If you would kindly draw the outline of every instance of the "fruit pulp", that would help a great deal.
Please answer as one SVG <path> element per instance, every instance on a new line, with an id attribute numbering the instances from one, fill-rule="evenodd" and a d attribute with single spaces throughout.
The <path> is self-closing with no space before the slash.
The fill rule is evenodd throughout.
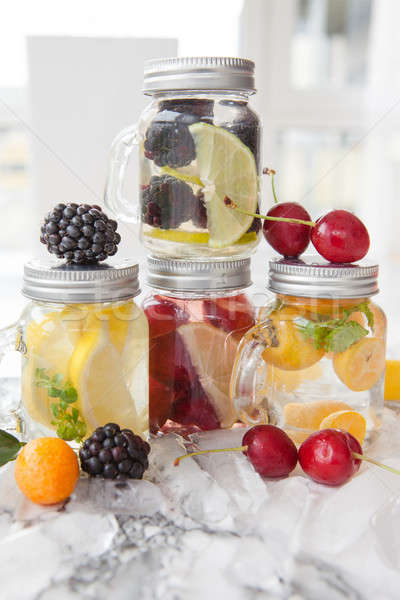
<path id="1" fill-rule="evenodd" d="M 34 304 L 27 314 L 26 325 L 23 336 L 26 347 L 22 370 L 22 398 L 27 425 L 32 434 L 48 434 L 58 430 L 57 410 L 66 387 L 75 388 L 76 400 L 69 405 L 68 414 L 78 410 L 79 420 L 84 422 L 87 436 L 97 427 L 112 420 L 144 436 L 148 431 L 148 326 L 146 317 L 133 301 L 129 301 L 99 304 L 53 305 Z M 55 382 L 50 387 L 46 382 Z"/>
<path id="2" fill-rule="evenodd" d="M 339 424 L 351 432 L 356 431 L 360 440 L 364 438 L 364 421 L 367 426 L 367 434 L 373 429 L 382 408 L 385 364 L 386 319 L 380 308 L 368 299 L 331 300 L 280 296 L 273 304 L 261 310 L 258 319 L 258 330 L 266 347 L 263 351 L 264 369 L 263 383 L 258 393 L 267 398 L 269 421 L 282 427 L 298 441 L 327 422 Z M 347 321 L 354 321 L 366 331 L 360 339 L 350 340 L 348 347 L 339 352 L 318 343 L 318 339 L 306 335 L 296 326 L 302 319 L 317 323 L 335 322 L 336 327 L 347 313 Z M 369 326 L 366 314 L 360 310 L 351 311 L 365 302 L 374 319 L 373 327 Z M 355 410 L 362 418 L 354 414 Z"/>
<path id="3" fill-rule="evenodd" d="M 152 433 L 174 431 L 184 434 L 194 431 L 229 428 L 241 422 L 230 397 L 229 390 L 231 373 L 239 341 L 245 332 L 254 325 L 253 307 L 244 293 L 238 293 L 227 296 L 208 296 L 197 298 L 185 298 L 182 294 L 174 296 L 153 294 L 144 301 L 143 308 L 149 322 L 150 349 L 149 358 L 150 388 L 149 415 Z"/>
<path id="4" fill-rule="evenodd" d="M 173 98 L 161 101 L 149 121 L 143 124 L 142 133 L 144 141 L 140 155 L 141 184 L 140 188 L 141 208 L 141 236 L 143 244 L 155 255 L 164 255 L 170 257 L 212 257 L 247 256 L 253 252 L 260 239 L 261 222 L 226 207 L 224 201 L 225 196 L 230 196 L 240 207 L 251 212 L 259 211 L 259 192 L 258 188 L 260 127 L 258 119 L 244 101 L 226 101 L 223 97 L 213 96 L 213 98 Z"/>

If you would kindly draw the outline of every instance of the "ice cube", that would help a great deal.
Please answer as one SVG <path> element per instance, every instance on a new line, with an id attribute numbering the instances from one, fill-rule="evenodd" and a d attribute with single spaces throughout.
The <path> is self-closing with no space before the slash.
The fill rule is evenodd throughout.
<path id="1" fill-rule="evenodd" d="M 77 508 L 83 510 L 96 510 L 109 511 L 115 514 L 128 514 L 138 516 L 150 516 L 163 509 L 164 501 L 162 494 L 159 488 L 151 482 L 144 480 L 137 480 L 115 481 L 93 478 L 81 478 L 72 496 L 68 510 L 74 510 Z"/>

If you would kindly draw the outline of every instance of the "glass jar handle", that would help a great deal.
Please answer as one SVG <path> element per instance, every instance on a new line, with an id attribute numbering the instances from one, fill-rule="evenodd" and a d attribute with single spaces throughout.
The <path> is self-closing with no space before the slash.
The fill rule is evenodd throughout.
<path id="1" fill-rule="evenodd" d="M 26 349 L 25 350 L 21 347 L 24 343 L 20 334 L 20 330 L 17 321 L 11 325 L 7 327 L 0 330 L 0 362 L 9 351 L 18 350 L 25 353 Z"/>
<path id="2" fill-rule="evenodd" d="M 129 200 L 124 197 L 124 184 L 126 171 L 131 153 L 134 147 L 139 145 L 140 138 L 136 124 L 128 127 L 121 131 L 114 140 L 111 147 L 111 153 L 109 171 L 106 185 L 104 202 L 106 206 L 115 214 L 117 218 L 132 223 L 138 223 L 138 204 L 137 200 Z"/>
<path id="3" fill-rule="evenodd" d="M 241 420 L 248 425 L 263 424 L 268 423 L 268 399 L 265 388 L 267 372 L 267 365 L 262 356 L 263 351 L 271 345 L 270 338 L 271 326 L 267 321 L 255 326 L 244 335 L 240 342 L 237 352 L 230 382 L 230 397 Z"/>

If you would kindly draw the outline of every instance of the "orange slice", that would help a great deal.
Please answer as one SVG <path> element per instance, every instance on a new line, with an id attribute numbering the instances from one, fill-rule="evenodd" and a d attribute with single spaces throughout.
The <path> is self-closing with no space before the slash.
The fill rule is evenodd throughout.
<path id="1" fill-rule="evenodd" d="M 322 429 L 331 428 L 343 430 L 351 434 L 362 444 L 364 440 L 366 431 L 366 420 L 359 412 L 352 410 L 342 410 L 333 413 L 324 418 L 321 422 L 319 428 Z"/>
<path id="2" fill-rule="evenodd" d="M 188 323 L 180 326 L 177 330 L 182 338 L 184 344 L 199 378 L 201 384 L 213 406 L 222 427 L 228 429 L 238 418 L 234 405 L 229 394 L 230 379 L 238 343 L 233 336 L 211 325 L 203 323 Z"/>
<path id="3" fill-rule="evenodd" d="M 351 407 L 342 402 L 315 401 L 317 402 L 295 403 L 289 403 L 284 406 L 284 417 L 286 427 L 295 427 L 301 429 L 315 430 L 319 428 L 321 421 L 334 412 L 350 410 Z"/>
<path id="4" fill-rule="evenodd" d="M 392 401 L 400 401 L 400 360 L 386 360 L 385 387 L 385 400 Z"/>
<path id="5" fill-rule="evenodd" d="M 355 343 L 343 352 L 335 355 L 333 359 L 334 370 L 341 381 L 352 391 L 365 391 L 370 389 L 378 382 L 384 371 L 385 367 L 385 343 L 381 338 L 371 337 L 366 337 Z"/>
<path id="6" fill-rule="evenodd" d="M 268 345 L 262 354 L 264 361 L 269 364 L 283 370 L 294 371 L 304 369 L 310 367 L 321 359 L 324 354 L 324 349 L 316 349 L 312 341 L 305 338 L 298 328 L 294 320 L 300 316 L 299 310 L 291 307 L 285 307 L 270 314 L 269 318 L 259 327 L 259 332 L 265 339 Z"/>

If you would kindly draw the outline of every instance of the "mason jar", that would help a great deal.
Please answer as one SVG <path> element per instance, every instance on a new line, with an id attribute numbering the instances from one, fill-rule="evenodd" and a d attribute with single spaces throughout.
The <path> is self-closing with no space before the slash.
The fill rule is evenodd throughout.
<path id="1" fill-rule="evenodd" d="M 246 256 L 253 252 L 258 243 L 261 229 L 260 220 L 227 206 L 227 197 L 239 208 L 254 214 L 260 211 L 259 186 L 261 128 L 259 118 L 249 105 L 249 96 L 255 92 L 254 63 L 244 59 L 217 57 L 196 57 L 192 58 L 170 58 L 147 61 L 144 75 L 144 93 L 152 99 L 137 123 L 122 131 L 113 142 L 105 201 L 106 205 L 122 220 L 139 223 L 141 241 L 153 255 L 180 258 L 216 258 Z M 139 148 L 139 177 L 138 194 L 129 197 L 124 194 L 125 172 L 133 147 Z"/>
<path id="2" fill-rule="evenodd" d="M 361 441 L 380 425 L 384 394 L 386 331 L 386 319 L 383 311 L 371 298 L 378 293 L 378 266 L 362 262 L 356 265 L 342 265 L 327 263 L 312 255 L 301 260 L 274 260 L 270 261 L 268 290 L 273 293 L 270 301 L 259 311 L 257 323 L 241 340 L 232 377 L 231 398 L 236 409 L 245 411 L 253 423 L 269 422 L 285 428 L 296 442 L 302 442 L 313 430 L 330 427 L 347 430 Z"/>
<path id="3" fill-rule="evenodd" d="M 175 431 L 182 434 L 193 431 L 229 428 L 243 424 L 241 417 L 230 400 L 229 389 L 231 374 L 237 349 L 241 338 L 254 324 L 254 308 L 245 291 L 251 285 L 250 272 L 250 259 L 215 261 L 189 261 L 148 257 L 148 284 L 152 289 L 143 301 L 143 309 L 149 322 L 150 348 L 149 364 L 150 382 L 149 410 L 150 414 L 150 429 L 154 433 Z"/>
<path id="4" fill-rule="evenodd" d="M 24 268 L 23 293 L 30 301 L 17 322 L 0 331 L 0 357 L 8 350 L 18 349 L 22 355 L 21 390 L 21 405 L 15 416 L 17 430 L 24 432 L 28 438 L 40 435 L 57 435 L 63 439 L 80 441 L 98 427 L 110 422 L 132 429 L 141 436 L 148 433 L 148 326 L 146 317 L 133 299 L 139 293 L 138 266 L 130 261 L 121 261 L 106 265 L 74 266 L 61 265 L 54 260 L 28 262 Z"/>

